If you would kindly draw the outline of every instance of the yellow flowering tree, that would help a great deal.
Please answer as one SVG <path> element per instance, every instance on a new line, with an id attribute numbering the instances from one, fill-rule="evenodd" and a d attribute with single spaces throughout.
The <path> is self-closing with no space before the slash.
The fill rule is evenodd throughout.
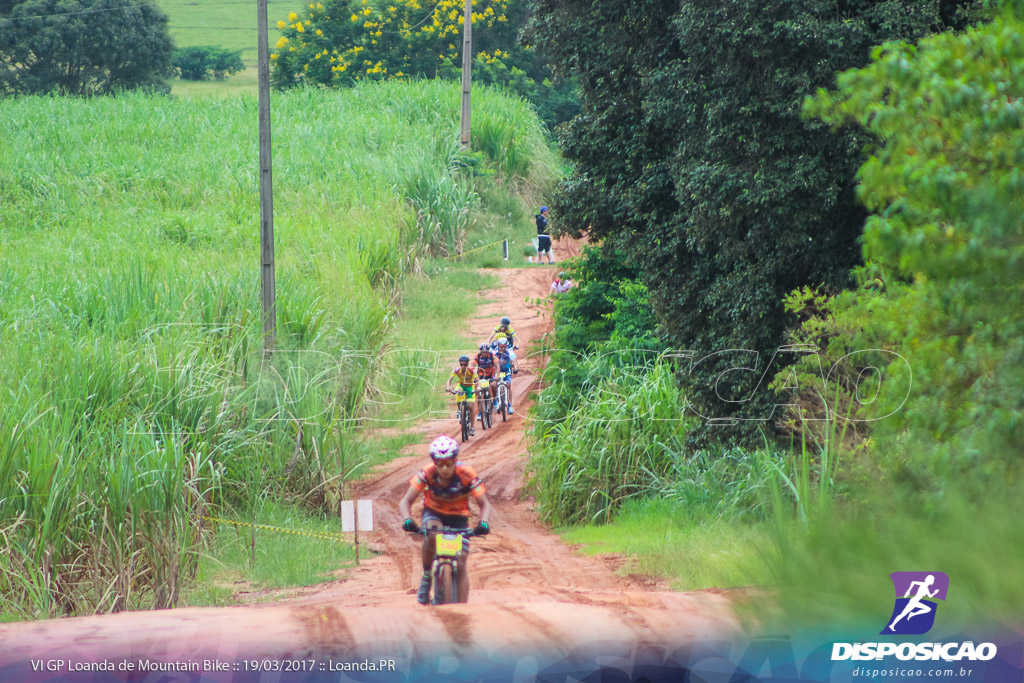
<path id="1" fill-rule="evenodd" d="M 279 89 L 302 83 L 329 86 L 347 86 L 359 81 L 411 78 L 458 78 L 461 71 L 464 0 L 329 0 L 325 2 L 308 2 L 276 23 L 282 34 L 272 54 L 272 83 Z M 472 0 L 474 83 L 499 84 L 535 102 L 542 117 L 550 123 L 568 119 L 579 109 L 573 86 L 567 83 L 552 85 L 545 62 L 533 49 L 520 43 L 519 36 L 528 19 L 528 0 Z"/>
<path id="2" fill-rule="evenodd" d="M 299 83 L 341 85 L 367 79 L 376 80 L 410 77 L 434 77 L 449 64 L 461 59 L 463 0 L 441 0 L 435 5 L 424 0 L 331 0 L 309 3 L 300 11 L 289 12 L 288 19 L 277 22 L 282 34 L 271 57 L 274 64 L 273 82 L 279 88 Z M 508 44 L 505 50 L 511 49 L 517 29 L 510 27 L 508 9 L 516 0 L 473 0 L 474 40 L 481 40 L 477 51 L 504 54 L 494 39 L 484 38 L 495 30 Z"/>

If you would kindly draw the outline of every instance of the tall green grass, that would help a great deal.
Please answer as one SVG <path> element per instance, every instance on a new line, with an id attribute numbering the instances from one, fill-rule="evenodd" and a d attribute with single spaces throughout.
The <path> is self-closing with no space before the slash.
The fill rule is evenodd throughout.
<path id="1" fill-rule="evenodd" d="M 776 599 L 758 616 L 779 629 L 815 623 L 823 638 L 881 622 L 892 608 L 892 587 L 888 575 L 895 571 L 944 571 L 951 579 L 950 599 L 942 606 L 943 631 L 950 632 L 965 628 L 987 628 L 1001 621 L 1015 623 L 1024 594 L 1019 578 L 1024 572 L 1024 531 L 1011 511 L 1019 507 L 1020 482 L 1008 481 L 980 502 L 971 495 L 969 487 L 950 480 L 941 505 L 931 508 L 913 505 L 913 485 L 876 474 L 875 479 L 859 478 L 853 485 L 843 480 L 865 455 L 843 450 L 843 430 L 833 423 L 826 427 L 827 438 L 815 449 L 804 445 L 783 465 L 776 464 L 777 476 L 771 481 L 774 495 L 771 541 L 765 555 L 777 593 Z"/>
<path id="2" fill-rule="evenodd" d="M 543 519 L 557 525 L 609 521 L 625 500 L 650 494 L 653 482 L 669 474 L 685 454 L 684 442 L 693 420 L 685 416 L 685 400 L 676 386 L 672 367 L 657 363 L 647 371 L 639 370 L 637 375 L 618 368 L 588 393 L 582 404 L 548 432 L 537 446 L 530 462 L 532 482 Z"/>
<path id="3" fill-rule="evenodd" d="M 767 449 L 751 452 L 739 450 L 693 451 L 686 442 L 695 419 L 687 415 L 685 397 L 677 384 L 674 366 L 641 349 L 615 349 L 606 344 L 604 350 L 582 355 L 577 363 L 559 362 L 569 376 L 546 386 L 530 416 L 540 421 L 534 430 L 530 470 L 542 518 L 565 529 L 566 540 L 583 544 L 589 552 L 625 553 L 628 557 L 622 570 L 666 577 L 677 590 L 765 583 L 773 578 L 773 515 L 792 515 L 785 508 L 792 503 L 791 493 L 775 484 L 788 459 Z"/>
<path id="4" fill-rule="evenodd" d="M 367 400 L 396 318 L 402 280 L 435 240 L 461 239 L 459 232 L 434 237 L 409 189 L 407 161 L 442 187 L 444 177 L 459 187 L 468 226 L 479 211 L 470 176 L 451 160 L 457 131 L 457 85 L 431 82 L 375 84 L 338 92 L 296 91 L 273 97 L 279 352 L 263 357 L 259 307 L 256 103 L 247 99 L 187 100 L 136 95 L 94 99 L 24 98 L 0 103 L 0 476 L 0 613 L 36 617 L 176 604 L 211 530 L 203 515 L 213 506 L 253 507 L 263 490 L 326 510 L 336 505 L 342 478 L 360 469 L 344 453 L 352 428 L 375 409 Z M 479 106 L 504 108 L 504 95 L 479 91 Z"/>

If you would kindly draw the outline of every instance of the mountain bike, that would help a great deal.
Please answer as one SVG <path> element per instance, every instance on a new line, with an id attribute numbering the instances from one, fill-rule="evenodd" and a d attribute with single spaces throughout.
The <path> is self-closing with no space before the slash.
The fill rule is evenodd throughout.
<path id="1" fill-rule="evenodd" d="M 422 529 L 415 533 L 422 535 L 434 534 L 435 554 L 431 572 L 432 581 L 431 590 L 431 604 L 440 605 L 459 602 L 458 585 L 458 579 L 460 568 L 457 556 L 465 550 L 465 540 L 477 534 L 471 529 L 457 529 L 444 526 L 441 530 Z"/>
<path id="2" fill-rule="evenodd" d="M 490 386 L 490 380 L 486 379 L 480 379 L 478 386 L 479 391 L 478 396 L 478 411 L 482 417 L 481 422 L 484 429 L 489 429 L 492 425 L 492 418 L 494 409 Z"/>
<path id="3" fill-rule="evenodd" d="M 507 420 L 510 395 L 510 380 L 507 372 L 499 372 L 499 381 L 497 390 L 498 406 L 498 410 L 501 414 L 503 423 Z"/>
<path id="4" fill-rule="evenodd" d="M 470 433 L 472 426 L 469 407 L 466 402 L 466 392 L 460 388 L 457 390 L 450 390 L 456 397 L 458 417 L 461 427 L 462 441 L 465 442 L 470 438 Z"/>

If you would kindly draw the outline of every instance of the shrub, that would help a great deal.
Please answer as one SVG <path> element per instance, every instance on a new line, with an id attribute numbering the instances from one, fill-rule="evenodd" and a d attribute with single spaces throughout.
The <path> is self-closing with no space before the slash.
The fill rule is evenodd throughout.
<path id="1" fill-rule="evenodd" d="M 223 80 L 228 75 L 244 70 L 245 65 L 241 57 L 241 50 L 231 51 L 223 48 L 208 46 L 196 46 L 174 49 L 173 66 L 179 70 L 181 78 L 186 80 L 203 81 L 212 78 L 216 80 Z"/>

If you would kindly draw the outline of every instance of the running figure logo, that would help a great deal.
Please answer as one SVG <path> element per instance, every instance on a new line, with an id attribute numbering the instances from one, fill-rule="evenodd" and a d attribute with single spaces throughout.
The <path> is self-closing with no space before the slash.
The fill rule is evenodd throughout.
<path id="1" fill-rule="evenodd" d="M 890 575 L 896 594 L 895 605 L 887 626 L 880 634 L 920 635 L 930 630 L 933 626 L 937 607 L 935 600 L 945 600 L 950 580 L 944 572 L 895 572 Z"/>

